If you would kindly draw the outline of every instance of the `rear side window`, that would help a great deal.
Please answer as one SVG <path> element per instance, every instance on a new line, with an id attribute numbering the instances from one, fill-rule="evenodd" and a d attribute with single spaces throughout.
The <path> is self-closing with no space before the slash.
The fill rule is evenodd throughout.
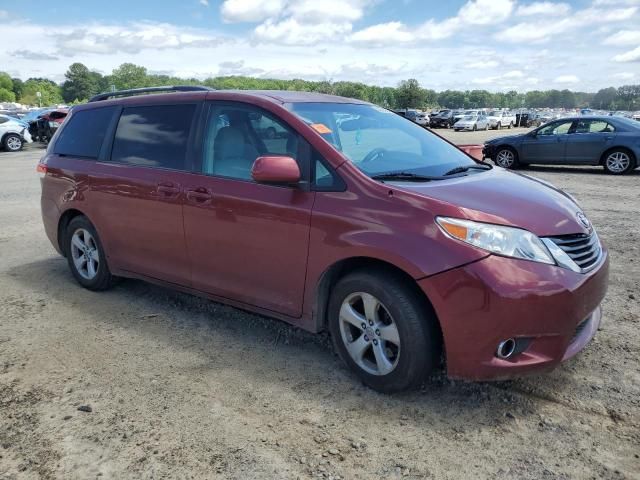
<path id="1" fill-rule="evenodd" d="M 97 159 L 102 145 L 107 132 L 110 122 L 117 108 L 118 107 L 106 107 L 87 110 L 83 110 L 73 113 L 57 138 L 54 148 L 55 154 Z"/>
<path id="2" fill-rule="evenodd" d="M 113 144 L 111 160 L 116 162 L 141 166 L 185 170 L 188 141 L 196 105 L 191 104 L 179 104 L 175 105 L 147 106 L 125 108 L 119 120 Z"/>

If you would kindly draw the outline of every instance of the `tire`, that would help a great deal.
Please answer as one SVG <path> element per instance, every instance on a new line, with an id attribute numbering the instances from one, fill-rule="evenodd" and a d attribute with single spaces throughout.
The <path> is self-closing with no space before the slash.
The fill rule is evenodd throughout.
<path id="1" fill-rule="evenodd" d="M 20 135 L 13 133 L 8 133 L 3 139 L 3 146 L 5 150 L 11 152 L 15 152 L 20 151 L 23 147 L 24 143 Z"/>
<path id="2" fill-rule="evenodd" d="M 498 122 L 495 128 L 497 130 L 501 130 L 502 127 L 500 122 Z"/>
<path id="3" fill-rule="evenodd" d="M 494 163 L 499 166 L 506 169 L 514 169 L 519 167 L 518 159 L 518 154 L 513 148 L 509 147 L 499 147 L 495 153 Z"/>
<path id="4" fill-rule="evenodd" d="M 411 287 L 408 280 L 394 272 L 382 269 L 353 272 L 339 280 L 333 289 L 329 303 L 328 316 L 329 328 L 335 348 L 341 358 L 364 384 L 377 391 L 387 393 L 396 392 L 417 387 L 435 367 L 440 357 L 440 336 L 436 318 L 429 306 Z M 365 315 L 365 300 L 370 307 Z"/>
<path id="5" fill-rule="evenodd" d="M 513 126 L 513 122 L 510 122 L 508 126 L 508 129 L 511 129 Z"/>
<path id="6" fill-rule="evenodd" d="M 80 285 L 90 290 L 97 291 L 109 289 L 115 282 L 107 264 L 105 252 L 95 228 L 85 216 L 77 216 L 70 221 L 65 231 L 65 251 L 71 272 Z M 83 246 L 87 248 L 82 250 Z"/>
<path id="7" fill-rule="evenodd" d="M 636 168 L 637 164 L 633 153 L 628 150 L 619 148 L 606 151 L 602 159 L 602 164 L 606 172 L 612 175 L 621 175 L 629 173 Z"/>
<path id="8" fill-rule="evenodd" d="M 489 124 L 488 121 L 485 125 L 485 126 L 484 130 L 487 131 L 489 130 Z"/>
<path id="9" fill-rule="evenodd" d="M 474 124 L 473 129 L 474 132 L 477 131 L 477 124 Z"/>

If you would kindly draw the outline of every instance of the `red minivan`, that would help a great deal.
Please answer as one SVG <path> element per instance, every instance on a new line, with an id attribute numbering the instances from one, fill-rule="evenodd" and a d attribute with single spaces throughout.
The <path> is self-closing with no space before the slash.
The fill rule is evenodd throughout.
<path id="1" fill-rule="evenodd" d="M 443 361 L 449 377 L 475 380 L 500 379 L 551 369 L 581 350 L 597 331 L 608 280 L 608 253 L 575 199 L 544 182 L 477 161 L 435 134 L 387 110 L 362 101 L 312 93 L 265 91 L 215 91 L 202 87 L 161 87 L 97 95 L 87 104 L 74 107 L 37 167 L 42 175 L 42 214 L 46 232 L 54 247 L 67 258 L 73 277 L 91 291 L 109 288 L 116 276 L 142 279 L 277 318 L 314 332 L 328 330 L 342 359 L 368 386 L 381 391 L 397 391 L 416 386 Z"/>

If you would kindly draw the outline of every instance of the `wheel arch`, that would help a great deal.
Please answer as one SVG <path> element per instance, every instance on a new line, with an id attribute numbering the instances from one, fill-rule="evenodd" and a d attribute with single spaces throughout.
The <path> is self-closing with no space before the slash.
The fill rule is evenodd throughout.
<path id="1" fill-rule="evenodd" d="M 408 286 L 424 304 L 425 308 L 432 313 L 436 321 L 441 345 L 444 345 L 442 341 L 442 330 L 436 313 L 432 303 L 413 277 L 403 269 L 389 262 L 373 257 L 360 256 L 342 259 L 329 266 L 323 273 L 317 283 L 315 292 L 314 313 L 315 331 L 326 330 L 328 321 L 327 315 L 329 302 L 333 287 L 339 280 L 350 273 L 358 270 L 367 269 L 378 271 L 391 276 L 395 276 Z"/>
<path id="2" fill-rule="evenodd" d="M 620 150 L 624 151 L 630 155 L 631 159 L 634 163 L 635 167 L 634 168 L 638 166 L 638 159 L 632 149 L 624 146 L 615 146 L 607 149 L 603 152 L 600 158 L 599 165 L 604 165 L 607 157 L 612 151 Z"/>
<path id="3" fill-rule="evenodd" d="M 57 234 L 57 242 L 60 250 L 63 256 L 67 257 L 67 252 L 63 240 L 65 231 L 72 219 L 79 216 L 84 216 L 88 218 L 85 213 L 77 209 L 73 208 L 69 208 L 61 215 L 58 221 Z"/>

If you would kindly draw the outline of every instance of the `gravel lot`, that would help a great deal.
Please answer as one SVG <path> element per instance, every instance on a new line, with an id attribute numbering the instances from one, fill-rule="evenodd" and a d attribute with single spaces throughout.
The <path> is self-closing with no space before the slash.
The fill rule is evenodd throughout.
<path id="1" fill-rule="evenodd" d="M 638 199 L 640 172 L 621 178 L 604 175 L 600 168 L 534 168 L 529 173 L 561 186 L 577 197 L 612 252 L 611 282 L 602 329 L 585 351 L 552 373 L 509 382 L 475 384 L 450 382 L 439 375 L 418 391 L 389 397 L 370 391 L 355 380 L 332 353 L 325 336 L 314 336 L 275 321 L 137 281 L 125 281 L 111 291 L 95 294 L 79 287 L 72 279 L 64 259 L 56 255 L 45 236 L 40 219 L 38 178 L 34 170 L 42 150 L 33 146 L 18 154 L 0 152 L 0 479 L 179 478 L 251 479 L 256 478 L 421 478 L 561 479 L 640 478 L 640 290 L 640 206 Z M 437 130 L 457 143 L 476 143 L 498 132 L 457 133 Z"/>

